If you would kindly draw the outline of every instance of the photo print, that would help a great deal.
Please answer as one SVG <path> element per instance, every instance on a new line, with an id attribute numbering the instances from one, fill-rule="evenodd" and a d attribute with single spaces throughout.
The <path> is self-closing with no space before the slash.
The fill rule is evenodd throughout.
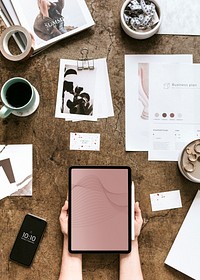
<path id="1" fill-rule="evenodd" d="M 96 120 L 96 110 L 95 101 L 96 73 L 96 69 L 92 70 L 85 69 L 81 71 L 77 70 L 76 61 L 67 61 L 61 59 L 60 64 L 60 70 L 59 77 L 57 98 L 56 111 L 56 117 L 60 118 L 64 118 L 67 120 Z"/>
<path id="2" fill-rule="evenodd" d="M 64 76 L 63 89 L 62 96 L 62 100 L 61 113 L 79 114 L 84 115 L 92 115 L 93 113 L 93 102 L 88 92 L 85 92 L 83 87 L 78 85 L 76 87 L 73 81 L 69 81 L 72 80 L 67 78 L 71 76 L 72 75 L 78 75 L 78 71 L 72 68 L 68 68 L 66 65 L 65 67 Z"/>

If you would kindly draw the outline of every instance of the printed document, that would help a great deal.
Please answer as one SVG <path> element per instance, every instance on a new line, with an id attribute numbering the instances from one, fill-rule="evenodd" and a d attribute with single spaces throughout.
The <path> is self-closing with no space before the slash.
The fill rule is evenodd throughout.
<path id="1" fill-rule="evenodd" d="M 150 64 L 149 67 L 149 97 L 149 114 L 150 118 L 149 155 L 148 153 L 149 160 L 177 161 L 180 153 L 185 145 L 195 139 L 200 138 L 200 115 L 199 111 L 200 97 L 200 64 Z"/>
<path id="2" fill-rule="evenodd" d="M 125 131 L 126 141 L 125 145 L 126 151 L 148 151 L 149 147 L 149 63 L 192 63 L 193 59 L 192 55 L 126 55 L 125 58 L 125 119 Z"/>

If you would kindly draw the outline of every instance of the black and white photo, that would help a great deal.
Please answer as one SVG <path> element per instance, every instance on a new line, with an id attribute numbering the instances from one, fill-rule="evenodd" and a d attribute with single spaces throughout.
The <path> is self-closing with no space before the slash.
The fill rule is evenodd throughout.
<path id="1" fill-rule="evenodd" d="M 99 59 L 94 59 L 94 69 L 90 69 L 78 70 L 77 61 L 73 60 L 61 59 L 60 64 L 58 84 L 56 107 L 55 117 L 59 118 L 63 118 L 67 121 L 78 121 L 83 120 L 92 121 L 96 121 L 101 118 L 105 118 L 114 116 L 114 113 L 108 72 L 106 58 L 101 58 Z"/>
<path id="2" fill-rule="evenodd" d="M 57 97 L 56 114 L 57 117 L 65 118 L 67 120 L 92 120 L 96 119 L 96 115 L 97 111 L 94 109 L 97 109 L 95 103 L 96 74 L 96 69 L 92 70 L 77 70 L 76 62 L 61 59 L 60 64 L 60 68 Z"/>

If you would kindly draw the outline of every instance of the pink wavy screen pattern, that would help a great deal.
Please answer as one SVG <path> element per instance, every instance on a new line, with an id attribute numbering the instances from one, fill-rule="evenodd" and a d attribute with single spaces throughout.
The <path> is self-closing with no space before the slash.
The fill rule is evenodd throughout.
<path id="1" fill-rule="evenodd" d="M 128 182 L 126 172 L 121 174 L 125 180 L 120 177 L 120 181 L 116 182 L 119 175 L 113 177 L 113 172 L 109 175 L 113 178 L 104 179 L 110 174 L 108 170 L 98 172 L 97 170 L 91 174 L 86 170 L 78 181 L 72 184 L 72 248 L 79 250 L 126 250 L 128 245 L 128 190 L 127 186 Z M 119 183 L 124 181 L 125 185 L 119 186 Z"/>

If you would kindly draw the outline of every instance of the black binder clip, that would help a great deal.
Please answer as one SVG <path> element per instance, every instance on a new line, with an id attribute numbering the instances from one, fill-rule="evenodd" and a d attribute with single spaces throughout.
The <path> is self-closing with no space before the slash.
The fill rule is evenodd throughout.
<path id="1" fill-rule="evenodd" d="M 77 70 L 94 70 L 94 60 L 93 58 L 89 58 L 88 55 L 89 52 L 87 48 L 83 48 L 80 53 L 81 53 L 82 57 L 77 60 Z"/>

